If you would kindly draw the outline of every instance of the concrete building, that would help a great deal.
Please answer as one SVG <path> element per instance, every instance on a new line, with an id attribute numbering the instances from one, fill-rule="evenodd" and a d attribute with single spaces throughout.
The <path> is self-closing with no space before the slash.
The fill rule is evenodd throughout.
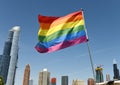
<path id="1" fill-rule="evenodd" d="M 29 85 L 33 85 L 33 80 L 31 80 L 33 79 L 29 80 Z"/>
<path id="2" fill-rule="evenodd" d="M 62 76 L 61 79 L 61 85 L 68 85 L 68 76 Z"/>
<path id="3" fill-rule="evenodd" d="M 27 64 L 24 72 L 23 85 L 29 85 L 30 72 L 30 66 L 31 65 Z"/>
<path id="4" fill-rule="evenodd" d="M 108 74 L 106 74 L 106 81 L 110 81 L 110 75 Z"/>
<path id="5" fill-rule="evenodd" d="M 51 85 L 56 85 L 56 78 L 51 78 Z"/>
<path id="6" fill-rule="evenodd" d="M 92 78 L 88 78 L 88 85 L 95 85 L 95 80 Z"/>
<path id="7" fill-rule="evenodd" d="M 14 85 L 15 79 L 16 70 L 17 66 L 18 58 L 18 51 L 19 49 L 18 44 L 20 31 L 20 27 L 18 26 L 13 27 L 10 31 L 14 32 L 13 33 L 13 37 L 11 49 L 10 56 L 11 56 L 9 68 L 8 73 L 6 85 Z"/>
<path id="8" fill-rule="evenodd" d="M 73 80 L 72 85 L 84 85 L 84 81 L 82 80 Z"/>
<path id="9" fill-rule="evenodd" d="M 39 73 L 39 78 L 38 85 L 50 85 L 50 72 L 47 71 L 47 69 L 43 69 L 43 71 Z"/>
<path id="10" fill-rule="evenodd" d="M 8 73 L 9 67 L 11 56 L 10 55 L 12 43 L 13 38 L 13 34 L 14 32 L 10 30 L 9 33 L 9 35 L 7 41 L 5 43 L 3 51 L 3 55 L 0 55 L 0 76 L 4 77 L 3 78 L 4 83 L 6 84 Z"/>

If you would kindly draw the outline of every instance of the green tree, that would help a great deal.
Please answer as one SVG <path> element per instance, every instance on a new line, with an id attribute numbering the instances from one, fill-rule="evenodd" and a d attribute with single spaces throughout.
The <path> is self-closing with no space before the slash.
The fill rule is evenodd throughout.
<path id="1" fill-rule="evenodd" d="M 4 85 L 3 79 L 0 75 L 0 85 Z"/>

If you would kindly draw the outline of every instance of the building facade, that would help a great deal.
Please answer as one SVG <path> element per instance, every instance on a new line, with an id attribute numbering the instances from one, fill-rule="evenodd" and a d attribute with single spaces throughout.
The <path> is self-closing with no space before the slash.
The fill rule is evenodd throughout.
<path id="1" fill-rule="evenodd" d="M 33 85 L 33 80 L 31 80 L 33 79 L 29 80 L 29 85 Z"/>
<path id="2" fill-rule="evenodd" d="M 10 61 L 10 63 L 8 73 L 6 85 L 14 85 L 15 80 L 15 76 L 17 67 L 18 57 L 18 51 L 19 49 L 18 44 L 20 32 L 20 27 L 18 26 L 13 27 L 10 31 L 14 32 L 13 33 L 13 36 L 11 49 L 10 56 L 11 56 Z"/>
<path id="3" fill-rule="evenodd" d="M 5 43 L 3 51 L 3 55 L 0 55 L 0 77 L 1 75 L 5 84 L 6 84 L 8 73 L 9 67 L 11 56 L 10 55 L 12 43 L 13 38 L 13 34 L 14 32 L 13 31 L 9 31 L 9 35 L 7 41 Z"/>
<path id="4" fill-rule="evenodd" d="M 95 70 L 96 70 L 96 83 L 99 83 L 104 81 L 103 78 L 103 71 L 102 73 L 103 69 L 103 68 L 98 66 Z"/>
<path id="5" fill-rule="evenodd" d="M 38 85 L 50 85 L 50 72 L 47 71 L 47 69 L 43 69 L 43 71 L 39 73 L 39 78 Z"/>
<path id="6" fill-rule="evenodd" d="M 86 85 L 95 85 L 95 80 L 92 78 L 88 78 L 88 84 Z"/>
<path id="7" fill-rule="evenodd" d="M 51 85 L 56 85 L 56 78 L 51 78 Z"/>
<path id="8" fill-rule="evenodd" d="M 84 85 L 84 81 L 82 80 L 73 80 L 72 85 Z"/>
<path id="9" fill-rule="evenodd" d="M 61 85 L 68 85 L 68 76 L 62 76 L 61 79 Z"/>
<path id="10" fill-rule="evenodd" d="M 106 81 L 110 81 L 110 75 L 108 74 L 106 74 Z"/>
<path id="11" fill-rule="evenodd" d="M 115 59 L 113 61 L 113 70 L 114 74 L 113 79 L 120 80 L 119 69 L 117 67 L 117 63 Z"/>
<path id="12" fill-rule="evenodd" d="M 30 72 L 30 66 L 31 65 L 27 64 L 24 72 L 23 85 L 29 85 Z"/>

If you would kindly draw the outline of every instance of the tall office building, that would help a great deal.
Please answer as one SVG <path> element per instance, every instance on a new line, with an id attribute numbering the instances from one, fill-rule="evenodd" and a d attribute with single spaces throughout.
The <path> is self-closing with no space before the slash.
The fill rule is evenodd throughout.
<path id="1" fill-rule="evenodd" d="M 47 69 L 43 69 L 43 71 L 39 73 L 39 78 L 38 85 L 50 85 L 50 72 L 47 71 Z"/>
<path id="2" fill-rule="evenodd" d="M 9 68 L 8 73 L 6 85 L 14 85 L 15 80 L 14 82 L 15 78 L 16 71 L 18 59 L 18 51 L 19 49 L 18 44 L 20 31 L 20 27 L 18 26 L 13 27 L 10 31 L 14 32 L 13 33 L 13 36 L 11 49 L 10 56 L 11 56 Z"/>
<path id="3" fill-rule="evenodd" d="M 68 76 L 62 76 L 61 79 L 61 85 L 68 85 Z"/>
<path id="4" fill-rule="evenodd" d="M 29 85 L 33 85 L 33 80 L 31 80 L 33 79 L 29 80 Z"/>
<path id="5" fill-rule="evenodd" d="M 24 73 L 23 85 L 29 85 L 30 72 L 30 65 L 28 64 L 27 63 Z"/>
<path id="6" fill-rule="evenodd" d="M 99 83 L 104 81 L 103 78 L 103 71 L 102 73 L 103 69 L 103 68 L 98 66 L 95 70 L 96 70 L 96 83 Z"/>
<path id="7" fill-rule="evenodd" d="M 115 59 L 113 61 L 113 69 L 114 75 L 113 79 L 115 79 L 120 80 L 119 69 L 117 67 L 117 63 Z"/>
<path id="8" fill-rule="evenodd" d="M 4 83 L 6 83 L 8 74 L 8 72 L 10 61 L 11 56 L 10 55 L 12 43 L 13 35 L 13 30 L 12 32 L 10 29 L 9 34 L 7 41 L 6 41 L 4 46 L 3 55 L 0 55 L 0 74 L 3 78 Z"/>
<path id="9" fill-rule="evenodd" d="M 51 78 L 51 85 L 56 85 L 56 78 Z"/>

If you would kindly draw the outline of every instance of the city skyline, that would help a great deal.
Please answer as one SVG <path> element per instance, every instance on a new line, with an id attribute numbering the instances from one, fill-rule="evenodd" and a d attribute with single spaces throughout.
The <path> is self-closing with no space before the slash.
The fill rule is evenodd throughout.
<path id="1" fill-rule="evenodd" d="M 39 31 L 38 15 L 40 14 L 48 16 L 63 16 L 70 13 L 77 11 L 78 11 L 82 8 L 84 11 L 85 23 L 89 39 L 89 41 L 90 49 L 93 61 L 94 67 L 96 67 L 101 64 L 102 64 L 104 69 L 103 73 L 104 75 L 104 79 L 106 74 L 110 74 L 111 79 L 113 79 L 113 66 L 112 62 L 114 58 L 117 60 L 118 68 L 120 68 L 120 45 L 119 47 L 120 39 L 119 40 L 120 32 L 120 23 L 119 25 L 120 19 L 120 11 L 118 10 L 120 7 L 119 2 L 120 4 L 120 0 L 90 0 L 82 0 L 84 1 L 79 0 L 75 1 L 76 0 L 68 0 L 70 1 L 64 0 L 32 0 L 28 1 L 22 0 L 18 1 L 14 0 L 10 1 L 2 0 L 0 2 L 0 49 L 0 54 L 2 54 L 3 53 L 4 43 L 8 37 L 8 32 L 12 27 L 17 25 L 21 27 L 21 31 L 19 45 L 19 55 L 17 68 L 16 73 L 15 81 L 15 85 L 22 85 L 24 69 L 25 65 L 29 63 L 31 66 L 32 71 L 31 73 L 31 77 L 34 81 L 35 85 L 39 84 L 38 83 L 38 79 L 39 71 L 43 69 L 44 68 L 48 68 L 51 73 L 51 77 L 55 76 L 58 79 L 57 85 L 61 85 L 61 81 L 58 81 L 60 80 L 62 75 L 67 75 L 69 76 L 70 84 L 72 84 L 72 80 L 75 79 L 79 79 L 87 81 L 88 78 L 93 76 L 90 63 L 87 46 L 86 43 L 81 44 L 77 45 L 58 51 L 51 53 L 41 54 L 37 52 L 36 51 L 34 47 L 38 41 L 38 29 Z"/>

